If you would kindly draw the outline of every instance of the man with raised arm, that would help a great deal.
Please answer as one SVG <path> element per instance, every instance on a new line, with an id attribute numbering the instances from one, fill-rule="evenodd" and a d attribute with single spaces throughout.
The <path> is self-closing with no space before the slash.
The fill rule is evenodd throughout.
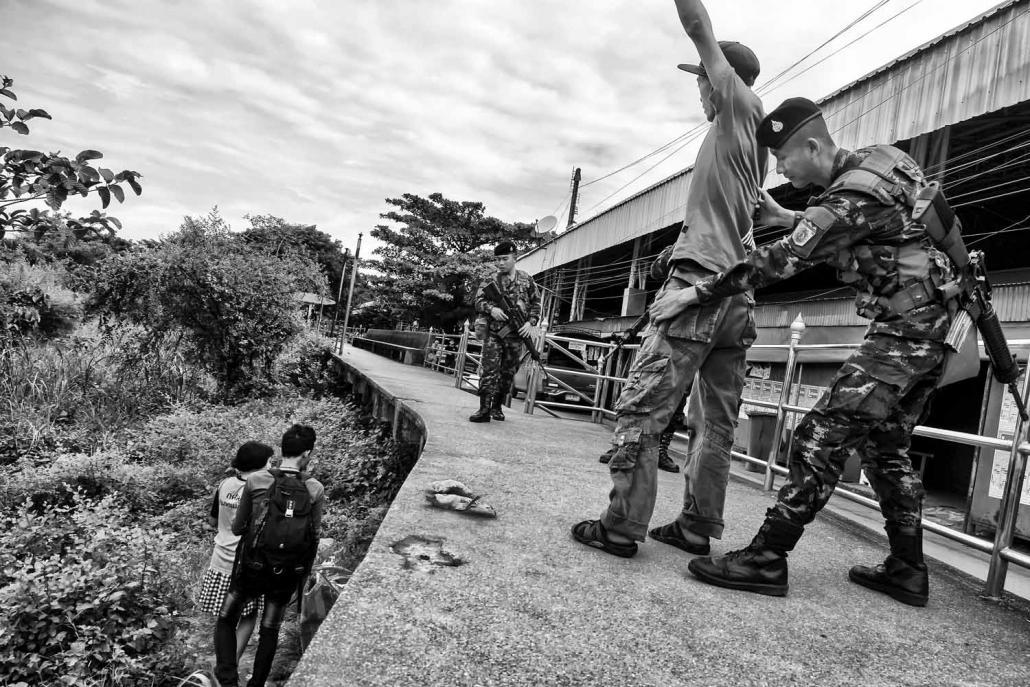
<path id="1" fill-rule="evenodd" d="M 746 350 L 754 340 L 753 301 L 750 294 L 742 293 L 710 305 L 690 307 L 661 323 L 642 347 L 616 406 L 617 422 L 612 441 L 615 448 L 608 462 L 613 485 L 608 506 L 598 519 L 576 523 L 571 532 L 577 541 L 618 556 L 632 557 L 647 534 L 656 499 L 657 465 L 661 435 L 692 379 L 699 377 L 694 392 L 701 395 L 704 420 L 701 448 L 686 465 L 683 508 L 676 520 L 649 531 L 652 538 L 699 556 L 710 552 L 710 537 L 720 538 L 724 527 L 723 509 L 740 398 L 744 383 Z M 761 69 L 754 53 L 741 43 L 716 40 L 708 13 L 700 0 L 676 0 L 679 20 L 700 55 L 700 64 L 681 64 L 680 69 L 696 75 L 704 114 L 711 125 L 699 151 L 690 180 L 685 217 L 671 257 L 670 271 L 662 290 L 680 290 L 743 261 L 751 244 L 752 214 L 765 173 L 767 152 L 756 144 L 755 134 L 764 113 L 759 99 L 751 89 Z"/>
<path id="2" fill-rule="evenodd" d="M 757 136 L 775 155 L 778 171 L 798 189 L 811 185 L 826 189 L 802 212 L 790 212 L 762 192 L 761 222 L 791 228 L 789 235 L 759 248 L 732 269 L 677 292 L 666 291 L 651 309 L 657 321 L 675 320 L 683 310 L 716 303 L 732 294 L 770 284 L 822 263 L 836 268 L 842 282 L 855 287 L 857 312 L 872 320 L 862 343 L 839 370 L 825 393 L 794 429 L 788 479 L 749 546 L 719 557 L 693 559 L 688 567 L 702 582 L 779 597 L 788 593 L 787 554 L 830 497 L 851 451 L 858 451 L 885 518 L 891 553 L 881 565 L 852 567 L 848 576 L 853 582 L 887 594 L 904 603 L 923 607 L 928 601 L 928 578 L 922 552 L 921 509 L 925 490 L 908 456 L 911 436 L 942 376 L 948 343 L 962 351 L 961 339 L 949 333 L 952 323 L 962 321 L 948 285 L 954 279 L 954 268 L 947 255 L 935 246 L 925 223 L 912 218 L 916 197 L 929 187 L 922 171 L 903 151 L 885 144 L 848 152 L 833 141 L 818 105 L 804 98 L 789 98 L 763 120 Z"/>

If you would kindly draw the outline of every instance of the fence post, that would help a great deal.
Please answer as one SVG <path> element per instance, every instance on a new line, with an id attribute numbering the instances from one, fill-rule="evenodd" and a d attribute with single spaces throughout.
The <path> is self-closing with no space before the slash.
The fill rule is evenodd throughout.
<path id="1" fill-rule="evenodd" d="M 600 424 L 603 420 L 603 400 L 606 398 L 609 381 L 607 380 L 612 364 L 614 344 L 609 344 L 609 354 L 604 357 L 604 365 L 597 370 L 605 379 L 598 379 L 595 391 L 594 407 L 597 409 L 592 412 L 592 422 Z"/>
<path id="2" fill-rule="evenodd" d="M 540 375 L 539 364 L 534 362 L 530 366 L 530 370 L 527 381 L 527 387 L 525 395 L 524 414 L 534 414 L 534 408 L 537 389 L 540 379 Z"/>
<path id="3" fill-rule="evenodd" d="M 1027 451 L 1030 450 L 1022 438 L 1025 423 L 1017 411 L 1010 453 L 1007 477 L 999 513 L 998 523 L 984 591 L 986 597 L 999 598 L 1003 591 L 1009 562 L 1002 557 L 1002 551 L 1012 545 L 1019 511 L 1022 489 L 1027 461 Z M 1030 392 L 1030 368 L 1025 368 L 1021 395 L 1025 406 Z"/>
<path id="4" fill-rule="evenodd" d="M 464 377 L 464 372 L 468 339 L 468 327 L 467 322 L 463 327 L 456 356 L 455 373 L 455 387 L 461 390 Z"/>
<path id="5" fill-rule="evenodd" d="M 784 407 L 789 401 L 797 355 L 797 347 L 805 330 L 805 324 L 800 312 L 790 326 L 791 334 L 782 388 L 776 414 L 775 428 L 773 435 L 773 444 L 769 452 L 764 482 L 764 490 L 773 490 L 774 478 L 773 468 L 782 452 L 784 443 L 783 438 L 785 426 L 786 413 Z"/>

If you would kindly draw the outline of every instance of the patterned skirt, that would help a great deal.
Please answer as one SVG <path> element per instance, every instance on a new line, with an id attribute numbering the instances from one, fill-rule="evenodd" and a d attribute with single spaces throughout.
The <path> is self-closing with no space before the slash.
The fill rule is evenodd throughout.
<path id="1" fill-rule="evenodd" d="M 208 568 L 203 578 L 199 597 L 196 604 L 200 610 L 217 616 L 221 609 L 226 594 L 230 586 L 231 576 L 227 573 Z M 263 613 L 264 605 L 264 596 L 248 601 L 243 610 L 241 617 L 249 616 L 255 613 Z"/>

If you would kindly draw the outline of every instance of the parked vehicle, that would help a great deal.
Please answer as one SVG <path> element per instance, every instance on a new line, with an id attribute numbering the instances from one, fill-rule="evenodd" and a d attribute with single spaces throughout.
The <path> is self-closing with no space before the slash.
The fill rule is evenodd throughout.
<path id="1" fill-rule="evenodd" d="M 542 359 L 552 379 L 544 379 L 543 375 L 539 375 L 539 383 L 536 394 L 536 400 L 588 406 L 592 406 L 597 386 L 597 379 L 589 375 L 597 370 L 587 370 L 581 363 L 564 352 L 552 346 L 548 346 Z M 514 376 L 514 395 L 524 397 L 527 390 L 531 367 L 534 363 L 528 356 Z M 554 380 L 559 380 L 587 397 L 585 398 L 566 388 Z"/>

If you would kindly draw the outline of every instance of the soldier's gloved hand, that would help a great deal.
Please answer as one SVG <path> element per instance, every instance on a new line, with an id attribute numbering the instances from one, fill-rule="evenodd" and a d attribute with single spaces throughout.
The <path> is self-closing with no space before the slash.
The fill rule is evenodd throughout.
<path id="1" fill-rule="evenodd" d="M 525 322 L 519 329 L 519 334 L 523 336 L 529 336 L 533 333 L 534 329 L 532 325 L 528 322 Z"/>
<path id="2" fill-rule="evenodd" d="M 501 308 L 495 306 L 491 308 L 490 314 L 492 318 L 499 321 L 507 321 L 508 317 Z"/>
<path id="3" fill-rule="evenodd" d="M 658 296 L 649 310 L 654 322 L 659 322 L 671 319 L 688 307 L 698 302 L 697 294 L 694 286 L 683 289 L 664 289 Z"/>

